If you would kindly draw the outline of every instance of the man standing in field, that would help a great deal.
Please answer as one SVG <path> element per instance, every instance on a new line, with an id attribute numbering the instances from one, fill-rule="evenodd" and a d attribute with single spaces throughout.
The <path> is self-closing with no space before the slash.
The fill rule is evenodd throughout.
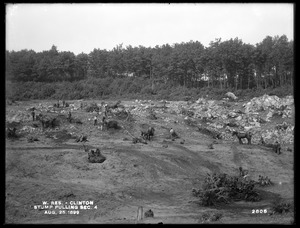
<path id="1" fill-rule="evenodd" d="M 97 117 L 95 115 L 94 120 L 94 126 L 98 125 L 97 124 Z"/>
<path id="2" fill-rule="evenodd" d="M 104 107 L 104 113 L 105 117 L 108 117 L 108 109 L 109 109 L 107 104 L 105 104 Z"/>
<path id="3" fill-rule="evenodd" d="M 172 141 L 173 141 L 177 138 L 179 138 L 178 134 L 177 134 L 173 128 L 171 128 L 170 131 L 170 133 Z"/>
<path id="4" fill-rule="evenodd" d="M 33 111 L 31 112 L 33 121 L 35 121 L 35 110 L 31 110 Z"/>
<path id="5" fill-rule="evenodd" d="M 71 121 L 72 115 L 70 110 L 68 114 L 68 119 L 71 124 Z"/>
<path id="6" fill-rule="evenodd" d="M 106 117 L 104 115 L 102 118 L 101 127 L 101 131 L 104 130 L 106 119 L 105 121 Z"/>

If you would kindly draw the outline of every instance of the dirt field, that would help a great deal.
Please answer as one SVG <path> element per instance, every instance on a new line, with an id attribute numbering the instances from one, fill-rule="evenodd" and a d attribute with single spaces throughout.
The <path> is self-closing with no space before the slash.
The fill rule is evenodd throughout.
<path id="1" fill-rule="evenodd" d="M 68 223 L 161 223 L 200 223 L 200 216 L 206 212 L 222 212 L 222 218 L 214 223 L 224 224 L 231 223 L 290 224 L 295 217 L 292 212 L 281 215 L 253 214 L 253 209 L 270 209 L 272 202 L 282 200 L 294 202 L 294 154 L 294 150 L 288 152 L 287 147 L 293 148 L 293 145 L 286 144 L 282 146 L 282 154 L 277 154 L 256 144 L 250 145 L 245 144 L 240 145 L 237 140 L 216 140 L 206 135 L 202 134 L 193 127 L 186 124 L 183 116 L 169 113 L 158 113 L 155 121 L 142 116 L 133 115 L 134 121 L 119 121 L 124 128 L 120 130 L 113 130 L 101 131 L 98 126 L 94 126 L 92 120 L 94 114 L 79 109 L 72 112 L 74 117 L 81 119 L 83 124 L 70 123 L 66 122 L 56 129 L 42 131 L 40 127 L 32 127 L 32 131 L 22 133 L 19 139 L 6 139 L 6 224 L 16 223 L 20 224 L 33 223 L 45 224 Z M 237 202 L 221 207 L 204 207 L 197 204 L 198 199 L 192 195 L 192 188 L 200 188 L 207 173 L 222 172 L 229 174 L 236 174 L 240 166 L 249 170 L 251 179 L 257 180 L 259 175 L 264 175 L 270 178 L 275 185 L 258 189 L 263 198 L 260 202 Z M 68 214 L 70 210 L 65 210 L 65 214 L 59 214 L 60 210 L 55 210 L 55 214 L 45 214 L 45 210 L 33 208 L 37 205 L 42 205 L 42 201 L 60 201 L 69 203 L 75 201 L 93 201 L 93 207 L 97 205 L 97 209 L 79 210 L 79 214 Z M 107 160 L 102 163 L 89 163 L 85 152 L 81 143 L 75 142 L 75 137 L 82 133 L 86 134 L 89 141 L 84 144 L 92 148 L 99 148 Z M 141 128 L 152 125 L 155 129 L 155 137 L 147 144 L 133 144 L 130 135 L 139 136 Z M 28 113 L 26 109 L 45 101 L 32 101 L 30 102 L 21 102 L 17 105 L 6 106 L 6 119 L 12 119 L 19 110 Z M 154 217 L 137 221 L 137 208 L 142 205 L 144 211 L 151 209 L 154 213 Z M 32 124 L 29 113 L 18 125 L 19 129 Z M 174 141 L 170 140 L 169 130 L 172 126 L 181 138 Z M 31 143 L 26 140 L 29 135 L 37 136 L 39 140 Z M 208 145 L 214 141 L 214 149 L 209 149 Z M 132 106 L 133 101 L 122 102 Z M 291 118 L 283 121 L 293 121 Z M 180 143 L 184 139 L 184 144 Z"/>

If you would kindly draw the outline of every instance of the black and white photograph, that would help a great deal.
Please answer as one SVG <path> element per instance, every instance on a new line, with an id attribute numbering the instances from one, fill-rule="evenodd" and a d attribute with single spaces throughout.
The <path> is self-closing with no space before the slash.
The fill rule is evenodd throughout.
<path id="1" fill-rule="evenodd" d="M 4 224 L 221 224 L 270 224 L 295 225 L 294 137 L 295 119 L 294 92 L 294 25 L 295 3 L 4 3 L 5 9 L 5 199 Z"/>

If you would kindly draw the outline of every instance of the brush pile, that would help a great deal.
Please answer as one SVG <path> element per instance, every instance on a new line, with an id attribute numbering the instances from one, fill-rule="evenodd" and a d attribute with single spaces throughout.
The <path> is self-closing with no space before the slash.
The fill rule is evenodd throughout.
<path id="1" fill-rule="evenodd" d="M 245 178 L 237 176 L 230 176 L 226 174 L 217 174 L 207 174 L 203 184 L 202 189 L 193 189 L 192 191 L 194 196 L 198 197 L 200 200 L 200 204 L 204 206 L 212 206 L 223 203 L 227 204 L 233 201 L 238 201 L 242 200 L 249 201 L 257 201 L 261 200 L 260 196 L 254 189 L 255 185 L 255 181 Z"/>

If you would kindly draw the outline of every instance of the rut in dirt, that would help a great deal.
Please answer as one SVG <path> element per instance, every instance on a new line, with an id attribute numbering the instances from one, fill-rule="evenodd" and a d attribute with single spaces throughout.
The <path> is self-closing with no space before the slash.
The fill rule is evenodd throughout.
<path id="1" fill-rule="evenodd" d="M 182 151 L 186 152 L 191 155 L 193 156 L 193 160 L 194 160 L 196 164 L 207 168 L 213 172 L 220 172 L 220 169 L 218 165 L 206 159 L 198 153 L 195 152 L 190 150 L 183 146 L 181 145 L 173 144 L 171 145 L 181 150 Z"/>
<path id="2" fill-rule="evenodd" d="M 237 145 L 231 144 L 231 149 L 233 152 L 233 161 L 236 165 L 238 167 L 242 167 L 241 158 L 241 154 L 238 150 L 236 146 Z"/>
<path id="3" fill-rule="evenodd" d="M 59 146 L 51 146 L 29 147 L 6 147 L 7 150 L 22 150 L 51 150 L 68 149 L 73 149 L 84 150 L 83 147 L 83 145 L 63 145 L 63 144 Z M 87 148 L 93 148 L 92 146 L 86 145 Z"/>

